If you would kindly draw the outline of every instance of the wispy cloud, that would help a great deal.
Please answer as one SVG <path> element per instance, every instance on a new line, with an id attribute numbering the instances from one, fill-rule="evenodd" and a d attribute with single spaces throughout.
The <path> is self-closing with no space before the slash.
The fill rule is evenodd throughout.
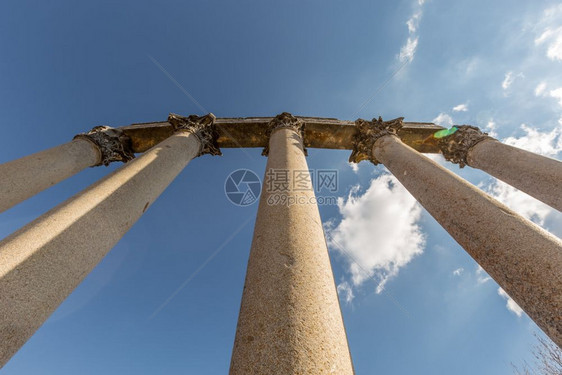
<path id="1" fill-rule="evenodd" d="M 540 82 L 536 87 L 534 91 L 536 97 L 537 96 L 543 96 L 545 92 L 545 90 L 547 86 L 545 82 Z"/>
<path id="2" fill-rule="evenodd" d="M 354 261 L 349 263 L 347 270 L 351 276 L 351 280 L 342 282 L 338 287 L 341 293 L 345 293 L 345 298 L 352 298 L 353 294 L 349 294 L 348 290 L 351 286 L 358 287 L 370 278 L 377 281 L 376 292 L 381 293 L 389 279 L 397 275 L 400 269 L 410 262 L 415 256 L 422 253 L 425 243 L 425 238 L 418 224 L 421 214 L 421 207 L 416 201 L 405 189 L 393 175 L 384 174 L 372 180 L 369 188 L 362 194 L 357 193 L 358 188 L 354 189 L 346 199 L 340 198 L 338 205 L 343 220 L 337 225 L 332 225 L 327 227 L 330 248 L 337 252 L 342 252 L 341 247 L 346 250 Z"/>
<path id="3" fill-rule="evenodd" d="M 550 96 L 558 100 L 560 106 L 562 106 L 562 87 L 560 88 L 559 88 L 552 90 L 549 92 Z"/>
<path id="4" fill-rule="evenodd" d="M 508 89 L 511 85 L 514 79 L 513 76 L 513 72 L 510 71 L 505 74 L 505 77 L 502 83 L 502 87 L 504 90 Z"/>
<path id="5" fill-rule="evenodd" d="M 347 303 L 351 303 L 354 298 L 354 295 L 353 290 L 351 284 L 347 281 L 343 281 L 337 285 L 337 291 L 339 296 Z"/>
<path id="6" fill-rule="evenodd" d="M 552 60 L 562 60 L 562 27 L 559 27 L 555 29 L 550 28 L 546 28 L 539 38 L 535 39 L 535 44 L 537 45 L 548 44 L 547 49 L 546 56 Z"/>
<path id="7" fill-rule="evenodd" d="M 352 172 L 358 173 L 359 169 L 359 163 L 348 163 L 348 166 L 354 171 Z"/>
<path id="8" fill-rule="evenodd" d="M 421 20 L 422 13 L 421 9 L 420 9 L 410 17 L 407 22 L 408 29 L 410 34 L 414 34 L 416 32 L 419 25 L 419 21 Z"/>
<path id="9" fill-rule="evenodd" d="M 483 284 L 491 280 L 491 278 L 479 264 L 475 272 L 476 279 L 478 284 Z"/>
<path id="10" fill-rule="evenodd" d="M 510 71 L 505 74 L 504 79 L 502 82 L 502 86 L 503 90 L 508 90 L 517 78 L 524 78 L 524 74 L 521 72 L 516 74 L 512 71 Z"/>
<path id="11" fill-rule="evenodd" d="M 453 271 L 453 275 L 455 276 L 459 276 L 464 272 L 464 268 L 460 267 L 458 268 Z"/>
<path id="12" fill-rule="evenodd" d="M 414 5 L 415 9 L 413 13 L 407 21 L 406 23 L 408 30 L 408 37 L 404 45 L 400 48 L 399 59 L 401 62 L 405 62 L 413 60 L 415 54 L 417 49 L 419 39 L 418 32 L 420 22 L 423 14 L 423 10 L 422 8 L 425 0 L 418 0 L 416 5 Z"/>
<path id="13" fill-rule="evenodd" d="M 418 37 L 412 38 L 413 37 L 408 37 L 406 44 L 401 48 L 399 58 L 401 62 L 404 62 L 408 60 L 412 60 L 416 51 L 418 43 Z"/>
<path id="14" fill-rule="evenodd" d="M 520 318 L 523 312 L 523 311 L 521 307 L 500 287 L 498 289 L 498 293 L 499 295 L 507 300 L 506 305 L 507 309 L 515 314 Z"/>
<path id="15" fill-rule="evenodd" d="M 453 125 L 453 120 L 451 116 L 445 113 L 440 113 L 439 115 L 432 120 L 432 122 L 438 125 L 445 127 L 449 127 Z"/>
<path id="16" fill-rule="evenodd" d="M 498 136 L 496 131 L 497 127 L 497 126 L 496 122 L 492 119 L 490 119 L 487 123 L 486 127 L 484 130 L 492 137 L 496 137 Z"/>
<path id="17" fill-rule="evenodd" d="M 562 22 L 560 21 L 562 18 L 562 5 L 558 5 L 553 7 L 552 7 L 545 10 L 540 23 L 540 35 L 535 40 L 535 45 L 540 46 L 546 46 L 546 56 L 550 59 L 556 61 L 562 61 Z"/>
<path id="18" fill-rule="evenodd" d="M 542 132 L 535 128 L 524 124 L 520 126 L 524 133 L 522 136 L 516 137 L 513 136 L 503 139 L 503 142 L 509 145 L 524 149 L 528 151 L 551 157 L 555 156 L 562 151 L 562 121 L 559 121 L 558 126 L 551 130 Z"/>
<path id="19" fill-rule="evenodd" d="M 455 112 L 464 112 L 468 111 L 468 107 L 466 103 L 462 104 L 460 104 L 452 108 L 454 109 L 451 109 Z"/>

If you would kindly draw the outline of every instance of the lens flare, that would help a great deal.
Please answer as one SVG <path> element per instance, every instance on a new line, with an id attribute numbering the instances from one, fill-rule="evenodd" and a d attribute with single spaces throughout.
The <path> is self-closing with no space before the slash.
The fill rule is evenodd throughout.
<path id="1" fill-rule="evenodd" d="M 450 135 L 455 133 L 458 129 L 458 128 L 454 126 L 449 129 L 445 129 L 437 131 L 433 136 L 437 139 L 443 138 Z"/>

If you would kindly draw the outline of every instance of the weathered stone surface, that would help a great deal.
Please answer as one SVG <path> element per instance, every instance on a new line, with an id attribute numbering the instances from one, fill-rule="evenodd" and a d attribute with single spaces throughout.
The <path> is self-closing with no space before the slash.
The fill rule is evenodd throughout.
<path id="1" fill-rule="evenodd" d="M 216 118 L 211 112 L 208 115 L 202 116 L 191 115 L 187 117 L 180 116 L 176 114 L 170 114 L 168 118 L 168 122 L 171 123 L 175 131 L 183 131 L 190 132 L 198 138 L 201 146 L 197 156 L 200 156 L 204 154 L 218 155 L 222 155 L 221 151 L 217 143 L 218 134 L 214 123 Z"/>
<path id="2" fill-rule="evenodd" d="M 528 194 L 562 212 L 562 162 L 507 145 L 491 138 L 487 138 L 473 146 L 469 151 L 467 157 L 467 164 L 472 167 L 480 169 L 518 189 Z"/>
<path id="3" fill-rule="evenodd" d="M 282 128 L 290 129 L 297 133 L 304 140 L 304 135 L 305 123 L 300 119 L 286 112 L 284 112 L 272 119 L 268 125 L 266 133 L 266 137 L 270 139 L 272 132 L 278 129 L 284 129 Z M 269 141 L 264 148 L 262 152 L 263 156 L 269 156 Z M 303 146 L 303 151 L 306 157 L 308 151 Z"/>
<path id="4" fill-rule="evenodd" d="M 298 190 L 293 188 L 292 171 L 308 171 L 301 136 L 287 127 L 272 132 L 270 142 L 270 151 L 266 168 L 266 177 L 260 200 L 238 323 L 230 370 L 231 375 L 246 374 L 334 374 L 343 375 L 354 374 L 325 240 L 321 221 L 312 189 Z M 290 179 L 288 184 L 289 190 L 280 192 L 268 189 L 267 172 L 271 170 L 288 170 Z M 274 194 L 285 194 L 299 204 L 275 204 Z"/>
<path id="5" fill-rule="evenodd" d="M 215 123 L 218 134 L 217 144 L 221 148 L 264 148 L 268 143 L 267 130 L 272 117 L 252 117 L 248 118 L 217 118 Z M 304 147 L 309 148 L 342 149 L 352 150 L 356 129 L 354 122 L 329 118 L 322 118 L 295 116 L 306 124 L 304 131 Z M 169 122 L 153 122 L 136 124 L 119 128 L 131 137 L 134 151 L 138 153 L 143 152 L 174 133 L 174 127 Z M 432 137 L 435 132 L 444 128 L 432 123 L 410 122 L 403 122 L 403 127 L 397 132 L 402 141 L 420 152 L 429 153 L 439 153 L 440 149 L 437 145 L 437 140 Z"/>
<path id="6" fill-rule="evenodd" d="M 71 142 L 21 158 L 0 165 L 0 213 L 77 173 L 85 168 L 99 164 L 101 160 L 100 151 L 92 142 L 81 139 L 76 139 Z"/>
<path id="7" fill-rule="evenodd" d="M 438 144 L 445 159 L 454 163 L 459 164 L 460 168 L 463 168 L 467 163 L 467 157 L 470 149 L 482 141 L 488 139 L 492 139 L 487 133 L 481 132 L 478 127 L 467 125 L 463 125 L 461 126 L 455 126 L 458 130 L 454 133 L 438 140 Z"/>
<path id="8" fill-rule="evenodd" d="M 397 135 L 398 131 L 403 127 L 402 121 L 403 117 L 394 119 L 389 121 L 383 121 L 381 116 L 380 118 L 369 121 L 361 119 L 356 120 L 355 124 L 357 128 L 354 139 L 355 143 L 349 159 L 349 162 L 357 163 L 363 160 L 369 160 L 376 165 L 380 163 L 373 157 L 372 149 L 376 140 L 385 135 Z"/>
<path id="9" fill-rule="evenodd" d="M 127 162 L 135 158 L 130 137 L 121 130 L 107 126 L 96 126 L 90 132 L 78 134 L 73 138 L 78 139 L 84 139 L 90 141 L 98 148 L 101 155 L 101 159 L 98 165 L 103 165 L 107 166 L 112 162 L 116 161 Z"/>
<path id="10" fill-rule="evenodd" d="M 500 203 L 430 159 L 425 157 L 403 143 L 396 136 L 385 136 L 378 139 L 373 148 L 374 157 L 386 166 L 403 185 L 442 226 L 515 301 L 557 345 L 562 346 L 562 241 Z"/>
<path id="11" fill-rule="evenodd" d="M 200 150 L 200 144 L 197 138 L 188 132 L 179 132 L 142 155 L 40 217 L 0 242 L 0 368 L 25 343 L 50 315 L 142 215 L 176 176 Z"/>

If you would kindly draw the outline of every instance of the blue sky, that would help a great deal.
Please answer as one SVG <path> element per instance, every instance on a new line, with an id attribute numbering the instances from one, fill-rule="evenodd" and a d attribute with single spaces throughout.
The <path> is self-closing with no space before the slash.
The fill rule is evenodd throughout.
<path id="1" fill-rule="evenodd" d="M 466 123 L 483 127 L 505 142 L 560 159 L 562 151 L 562 7 L 554 1 L 458 0 L 355 1 L 227 2 L 203 1 L 101 1 L 89 4 L 70 1 L 4 1 L 0 6 L 0 114 L 4 131 L 0 141 L 0 163 L 69 141 L 76 134 L 102 124 L 114 126 L 165 119 L 170 111 L 186 115 L 213 112 L 217 117 L 272 116 L 287 110 L 293 114 L 347 119 L 404 116 L 407 121 L 435 121 L 445 126 Z M 224 197 L 224 182 L 230 172 L 245 167 L 263 176 L 266 160 L 259 149 L 225 150 L 223 157 L 204 156 L 193 161 L 33 337 L 0 372 L 4 374 L 225 374 L 228 369 L 257 205 L 237 208 Z M 355 368 L 358 374 L 476 374 L 511 374 L 510 363 L 529 359 L 535 325 L 500 291 L 496 285 L 383 168 L 363 161 L 357 169 L 347 165 L 349 151 L 309 150 L 310 169 L 339 169 L 339 205 L 319 207 L 329 238 L 345 246 L 347 254 L 332 245 L 330 253 Z M 0 218 L 0 234 L 4 237 L 117 167 L 91 168 L 2 214 Z M 439 157 L 433 158 L 557 235 L 562 236 L 562 215 L 478 171 L 447 164 Z"/>

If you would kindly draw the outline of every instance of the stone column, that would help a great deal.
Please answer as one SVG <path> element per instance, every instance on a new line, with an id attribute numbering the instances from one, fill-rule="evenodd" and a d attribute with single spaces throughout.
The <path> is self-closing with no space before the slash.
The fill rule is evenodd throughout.
<path id="1" fill-rule="evenodd" d="M 214 116 L 210 114 L 203 117 L 191 116 L 187 118 L 171 115 L 169 121 L 176 126 L 177 132 L 139 157 L 40 217 L 0 242 L 0 366 L 4 365 L 9 359 L 33 334 L 59 305 L 132 226 L 191 159 L 203 153 L 221 154 L 215 144 Z"/>
<path id="2" fill-rule="evenodd" d="M 321 221 L 315 199 L 303 147 L 303 122 L 284 112 L 271 122 L 269 146 L 264 152 L 269 154 L 266 169 L 266 179 L 262 190 L 248 266 L 230 369 L 230 374 L 336 374 L 340 375 L 353 374 L 353 369 Z"/>
<path id="3" fill-rule="evenodd" d="M 519 305 L 557 345 L 562 346 L 562 241 L 524 218 L 441 166 L 403 143 L 394 134 L 401 123 L 401 119 L 385 122 L 380 119 L 371 121 L 357 120 L 356 148 L 350 160 L 357 161 L 365 159 L 384 164 L 404 186 L 443 227 Z"/>
<path id="4" fill-rule="evenodd" d="M 480 169 L 518 189 L 555 208 L 562 212 L 562 162 L 504 144 L 488 136 L 476 127 L 464 125 L 457 127 L 454 133 L 439 139 L 438 143 L 445 158 L 451 162 L 459 164 L 461 168 L 465 165 Z"/>
<path id="5" fill-rule="evenodd" d="M 107 165 L 113 161 L 121 161 L 126 162 L 134 158 L 130 143 L 130 139 L 118 129 L 114 129 L 106 126 L 97 126 L 87 133 L 77 135 L 73 141 L 53 148 L 0 165 L 0 213 L 77 173 L 85 168 L 102 164 Z"/>

